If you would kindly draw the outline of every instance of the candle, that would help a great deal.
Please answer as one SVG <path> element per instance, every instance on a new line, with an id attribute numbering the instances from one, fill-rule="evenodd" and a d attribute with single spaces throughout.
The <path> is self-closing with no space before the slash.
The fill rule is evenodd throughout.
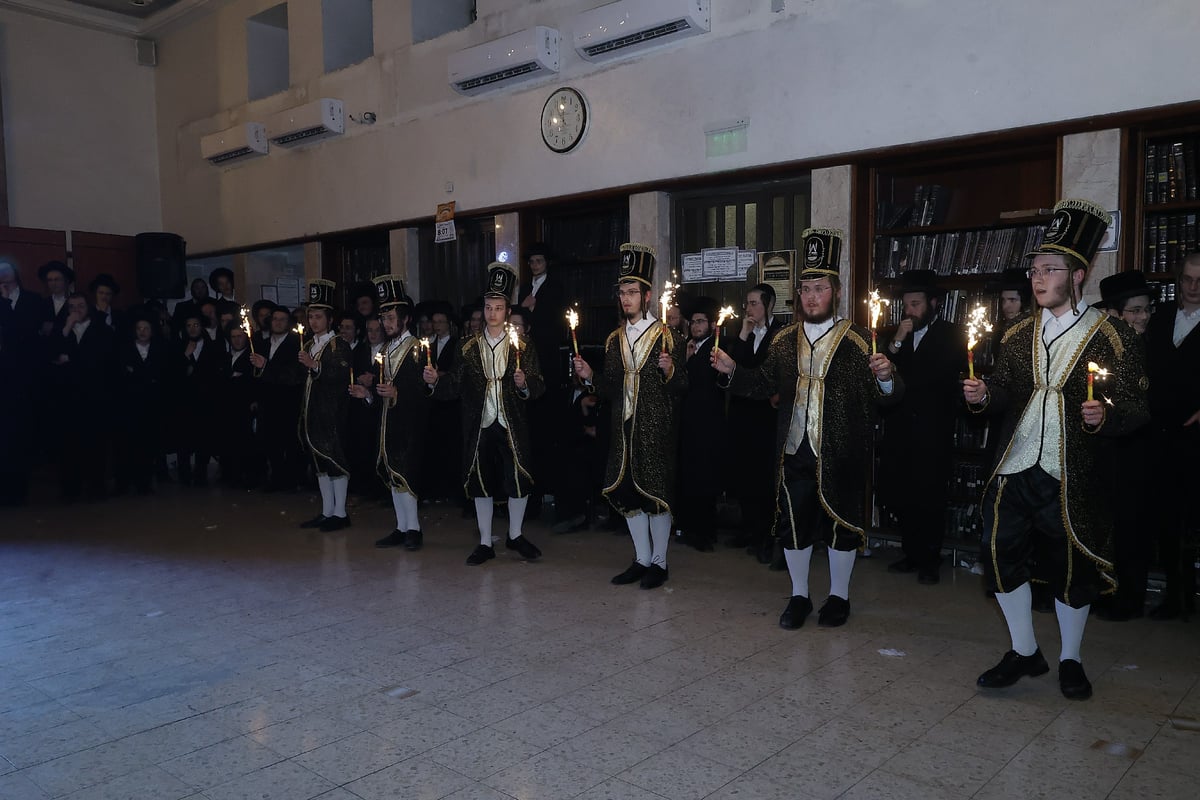
<path id="1" fill-rule="evenodd" d="M 991 332 L 993 328 L 992 324 L 986 320 L 986 308 L 982 305 L 976 305 L 969 314 L 967 325 L 968 343 L 968 367 L 970 379 L 975 379 L 973 352 L 974 347 L 978 344 L 982 332 Z"/>
<path id="2" fill-rule="evenodd" d="M 877 353 L 877 326 L 884 305 L 890 305 L 890 300 L 884 299 L 880 297 L 878 290 L 871 290 L 866 301 L 869 309 L 869 316 L 872 344 L 872 354 Z"/>
<path id="3" fill-rule="evenodd" d="M 664 288 L 659 300 L 661 310 L 662 340 L 662 352 L 670 352 L 668 332 L 668 327 L 666 321 L 668 310 L 673 305 L 675 292 L 679 287 L 675 285 L 672 281 L 668 280 L 664 282 Z"/>
<path id="4" fill-rule="evenodd" d="M 508 329 L 508 333 L 510 344 L 514 348 L 516 361 L 515 366 L 516 370 L 521 370 L 521 355 L 519 335 L 515 326 L 509 324 Z"/>
<path id="5" fill-rule="evenodd" d="M 1088 362 L 1087 369 L 1087 400 L 1090 401 L 1094 400 L 1094 382 L 1097 377 L 1102 380 L 1108 377 L 1108 370 L 1099 366 L 1096 362 Z"/>
<path id="6" fill-rule="evenodd" d="M 294 328 L 294 332 L 298 333 L 300 340 L 300 349 L 303 350 L 304 344 L 304 339 L 305 327 L 302 323 L 297 322 Z"/>
<path id="7" fill-rule="evenodd" d="M 719 310 L 714 342 L 714 349 L 719 349 L 720 336 L 721 332 L 721 326 L 729 319 L 738 317 L 732 306 L 725 306 Z"/>
<path id="8" fill-rule="evenodd" d="M 579 323 L 579 315 L 573 307 L 566 312 L 566 317 L 570 329 L 574 353 L 577 358 L 579 355 L 579 350 L 576 335 L 576 329 Z"/>
<path id="9" fill-rule="evenodd" d="M 374 360 L 378 368 L 378 382 L 382 383 L 383 379 L 384 365 L 384 355 L 382 350 L 375 355 Z"/>
<path id="10" fill-rule="evenodd" d="M 432 361 L 430 341 L 427 337 L 420 338 L 420 346 L 425 351 L 427 367 L 433 367 Z"/>

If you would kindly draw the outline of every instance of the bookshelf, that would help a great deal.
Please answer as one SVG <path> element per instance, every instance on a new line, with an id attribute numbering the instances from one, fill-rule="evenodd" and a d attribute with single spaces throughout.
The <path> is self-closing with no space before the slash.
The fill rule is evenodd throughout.
<path id="1" fill-rule="evenodd" d="M 1057 196 L 1060 163 L 1058 137 L 1048 135 L 1035 141 L 983 141 L 971 146 L 918 149 L 871 163 L 860 171 L 858 217 L 868 223 L 858 226 L 855 241 L 854 298 L 862 300 L 869 288 L 878 288 L 882 296 L 893 301 L 880 321 L 880 328 L 897 325 L 903 313 L 898 299 L 899 275 L 909 269 L 933 269 L 946 292 L 940 317 L 961 325 L 975 304 L 984 304 L 993 323 L 999 319 L 999 276 L 1006 268 L 1025 266 L 1024 255 L 1039 243 Z M 957 421 L 945 524 L 945 548 L 972 551 L 978 546 L 980 520 L 978 502 L 989 469 L 989 428 L 983 421 L 964 416 Z M 872 502 L 873 538 L 900 539 L 894 518 Z M 976 368 L 983 374 L 991 364 L 992 336 L 976 349 Z M 867 323 L 865 303 L 853 302 L 860 321 Z M 877 422 L 877 442 L 885 422 Z"/>
<path id="2" fill-rule="evenodd" d="M 1185 254 L 1196 251 L 1200 243 L 1200 197 L 1197 170 L 1200 166 L 1200 125 L 1172 125 L 1168 122 L 1133 130 L 1134 152 L 1129 154 L 1128 162 L 1133 172 L 1131 191 L 1134 213 L 1129 232 L 1133 243 L 1130 264 L 1146 272 L 1147 280 L 1160 287 L 1160 302 L 1173 299 L 1174 284 L 1170 272 Z"/>

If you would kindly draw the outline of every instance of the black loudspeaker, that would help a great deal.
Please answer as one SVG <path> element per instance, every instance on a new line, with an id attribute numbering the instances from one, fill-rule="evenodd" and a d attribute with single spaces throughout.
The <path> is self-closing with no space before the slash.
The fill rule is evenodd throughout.
<path id="1" fill-rule="evenodd" d="M 138 290 L 143 297 L 163 299 L 184 297 L 187 286 L 186 263 L 186 243 L 179 235 L 168 233 L 142 233 L 135 236 L 135 248 Z"/>

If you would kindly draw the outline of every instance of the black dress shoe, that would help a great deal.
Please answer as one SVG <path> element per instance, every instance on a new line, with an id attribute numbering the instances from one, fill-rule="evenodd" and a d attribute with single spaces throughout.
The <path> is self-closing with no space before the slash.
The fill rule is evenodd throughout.
<path id="1" fill-rule="evenodd" d="M 891 573 L 908 574 L 918 570 L 917 564 L 911 560 L 906 556 L 892 563 L 887 567 L 887 571 Z"/>
<path id="2" fill-rule="evenodd" d="M 640 587 L 643 589 L 650 589 L 657 588 L 667 581 L 669 576 L 668 569 L 660 567 L 655 564 L 651 564 L 645 571 L 640 581 Z"/>
<path id="3" fill-rule="evenodd" d="M 405 543 L 405 534 L 397 528 L 387 536 L 376 541 L 374 547 L 383 548 L 398 547 Z"/>
<path id="4" fill-rule="evenodd" d="M 918 570 L 918 583 L 924 585 L 937 585 L 940 581 L 940 570 L 937 568 L 923 568 Z"/>
<path id="5" fill-rule="evenodd" d="M 409 530 L 404 535 L 404 546 L 405 550 L 410 552 L 419 550 L 423 545 L 423 533 L 419 530 Z"/>
<path id="6" fill-rule="evenodd" d="M 522 535 L 515 539 L 511 538 L 506 538 L 506 548 L 517 551 L 522 558 L 531 561 L 541 557 L 542 553 L 535 545 Z"/>
<path id="7" fill-rule="evenodd" d="M 323 532 L 333 532 L 345 529 L 351 526 L 351 522 L 348 516 L 339 517 L 335 516 L 327 518 L 319 527 L 319 530 Z"/>
<path id="8" fill-rule="evenodd" d="M 625 570 L 611 579 L 611 583 L 617 585 L 623 585 L 638 582 L 647 573 L 648 568 L 635 561 Z"/>
<path id="9" fill-rule="evenodd" d="M 984 688 L 1004 688 L 1012 685 L 1023 676 L 1035 677 L 1047 673 L 1049 668 L 1039 648 L 1035 653 L 1029 656 L 1023 656 L 1012 650 L 1008 651 L 997 665 L 980 675 L 976 682 L 978 686 Z"/>
<path id="10" fill-rule="evenodd" d="M 810 598 L 800 595 L 794 595 L 790 599 L 786 608 L 779 618 L 780 627 L 789 630 L 799 629 L 813 610 L 813 605 Z"/>
<path id="11" fill-rule="evenodd" d="M 322 527 L 326 522 L 330 518 L 320 514 L 319 516 L 299 524 L 299 527 L 303 529 L 317 529 Z"/>
<path id="12" fill-rule="evenodd" d="M 837 627 L 845 624 L 850 614 L 850 605 L 848 600 L 835 595 L 830 595 L 819 611 L 818 618 L 818 624 L 822 627 Z"/>
<path id="13" fill-rule="evenodd" d="M 1087 678 L 1080 662 L 1072 659 L 1067 659 L 1059 662 L 1059 680 L 1061 692 L 1066 699 L 1079 700 L 1085 700 L 1091 697 L 1093 692 L 1091 683 Z"/>
<path id="14" fill-rule="evenodd" d="M 466 560 L 466 564 L 474 566 L 483 564 L 487 561 L 495 558 L 495 552 L 493 547 L 481 544 L 475 548 Z"/>

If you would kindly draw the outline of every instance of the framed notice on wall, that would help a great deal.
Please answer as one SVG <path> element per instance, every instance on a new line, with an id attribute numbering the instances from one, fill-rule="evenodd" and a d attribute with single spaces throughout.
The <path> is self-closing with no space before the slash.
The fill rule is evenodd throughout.
<path id="1" fill-rule="evenodd" d="M 792 313 L 794 309 L 794 284 L 796 257 L 796 250 L 781 250 L 779 251 L 764 251 L 757 254 L 758 263 L 757 268 L 758 281 L 770 285 L 776 294 L 776 307 L 779 313 Z"/>

